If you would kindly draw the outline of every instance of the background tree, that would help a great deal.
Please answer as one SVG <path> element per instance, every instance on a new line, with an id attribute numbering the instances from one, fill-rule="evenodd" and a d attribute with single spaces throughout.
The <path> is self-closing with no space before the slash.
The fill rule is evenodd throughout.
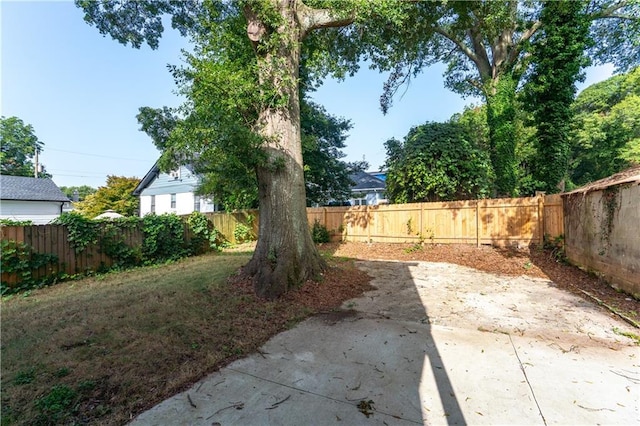
<path id="1" fill-rule="evenodd" d="M 86 199 L 87 196 L 96 193 L 97 189 L 87 185 L 83 185 L 81 186 L 61 186 L 60 189 L 69 199 L 73 200 L 74 195 L 77 191 L 78 197 L 78 201 L 82 201 Z"/>
<path id="2" fill-rule="evenodd" d="M 578 186 L 612 175 L 634 164 L 640 164 L 640 66 L 626 74 L 614 76 L 604 81 L 590 86 L 578 95 L 572 107 L 574 117 L 571 123 L 572 158 L 570 168 L 571 187 Z"/>
<path id="3" fill-rule="evenodd" d="M 36 150 L 40 153 L 44 145 L 37 137 L 32 126 L 23 122 L 22 120 L 16 117 L 11 117 L 5 118 L 3 115 L 0 119 L 0 173 L 6 175 L 34 177 L 35 170 L 34 159 Z M 38 172 L 38 177 L 52 177 L 43 168 Z"/>
<path id="4" fill-rule="evenodd" d="M 197 160 L 206 163 L 231 152 L 255 170 L 258 182 L 260 221 L 258 242 L 252 258 L 243 271 L 253 278 L 257 295 L 269 298 L 277 297 L 291 287 L 319 274 L 325 266 L 312 241 L 307 220 L 300 126 L 299 71 L 303 42 L 316 30 L 345 27 L 355 21 L 366 22 L 374 17 L 381 21 L 398 24 L 412 4 L 387 0 L 342 2 L 316 1 L 266 0 L 249 0 L 234 2 L 205 2 L 139 1 L 133 2 L 76 0 L 77 4 L 84 9 L 86 21 L 121 42 L 138 47 L 145 41 L 152 47 L 156 46 L 163 29 L 161 14 L 172 14 L 172 25 L 191 35 L 195 44 L 194 53 L 187 56 L 187 68 L 173 70 L 184 94 L 189 99 L 184 111 L 185 121 L 171 132 L 171 146 L 166 149 L 169 157 L 198 153 Z M 321 61 L 329 57 L 329 46 L 317 38 L 313 44 L 321 54 L 314 56 L 317 60 L 333 66 L 335 61 Z"/>
<path id="5" fill-rule="evenodd" d="M 133 195 L 133 191 L 137 186 L 140 180 L 134 177 L 107 176 L 106 186 L 99 187 L 95 193 L 86 196 L 84 200 L 74 204 L 75 209 L 81 214 L 89 218 L 93 218 L 107 210 L 112 210 L 125 216 L 135 216 L 139 210 L 139 198 Z"/>
<path id="6" fill-rule="evenodd" d="M 517 112 L 516 93 L 528 71 L 531 57 L 530 44 L 543 25 L 540 17 L 544 1 L 523 2 L 511 0 L 507 1 L 458 1 L 418 2 L 416 12 L 388 48 L 374 51 L 371 55 L 380 68 L 392 70 L 381 100 L 383 112 L 390 106 L 394 92 L 402 85 L 406 83 L 425 66 L 440 62 L 449 65 L 445 74 L 445 86 L 462 95 L 478 95 L 484 98 L 487 108 L 487 122 L 489 127 L 491 159 L 496 175 L 496 188 L 499 195 L 516 195 L 518 191 L 518 161 L 514 137 Z M 640 63 L 640 9 L 634 0 L 594 0 L 589 2 L 584 17 L 590 24 L 590 35 L 595 41 L 588 54 L 598 63 L 614 62 L 622 71 L 634 65 Z"/>
<path id="7" fill-rule="evenodd" d="M 589 22 L 585 17 L 586 1 L 561 0 L 545 2 L 540 18 L 542 29 L 532 48 L 533 56 L 533 68 L 532 75 L 526 87 L 529 93 L 527 106 L 535 118 L 537 158 L 535 168 L 535 177 L 542 185 L 539 189 L 552 193 L 563 191 L 568 171 L 570 144 L 570 124 L 573 112 L 571 107 L 576 91 L 575 82 L 585 78 L 580 69 L 589 63 L 584 54 L 588 42 Z"/>
<path id="8" fill-rule="evenodd" d="M 345 145 L 348 130 L 352 127 L 350 122 L 327 113 L 323 107 L 303 97 L 301 101 L 301 132 L 307 205 L 324 204 L 331 199 L 342 200 L 349 198 L 351 185 L 350 174 L 361 168 L 362 164 L 348 163 L 341 160 L 345 155 L 341 150 Z M 197 192 L 201 195 L 212 196 L 228 210 L 258 208 L 258 188 L 255 171 L 247 165 L 246 158 L 238 158 L 233 151 L 217 152 L 215 161 L 197 161 L 196 172 L 204 178 Z M 150 136 L 158 148 L 165 149 L 172 131 L 181 121 L 171 109 L 165 108 L 156 109 L 145 107 L 140 109 L 138 119 L 144 131 Z"/>
<path id="9" fill-rule="evenodd" d="M 385 165 L 388 169 L 386 183 L 386 193 L 392 203 L 402 203 L 457 200 L 488 197 L 491 187 L 491 166 L 487 153 L 472 142 L 473 138 L 460 123 L 453 122 L 446 123 L 428 123 L 412 128 L 402 142 L 392 139 L 386 142 L 387 158 Z"/>

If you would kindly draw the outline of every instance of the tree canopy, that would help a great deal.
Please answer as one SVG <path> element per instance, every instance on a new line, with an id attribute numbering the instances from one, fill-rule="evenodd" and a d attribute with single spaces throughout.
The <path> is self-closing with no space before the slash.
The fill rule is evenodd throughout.
<path id="1" fill-rule="evenodd" d="M 44 145 L 37 137 L 32 126 L 25 123 L 17 117 L 7 117 L 2 116 L 0 119 L 0 173 L 6 175 L 33 177 L 35 173 L 35 169 L 34 160 L 36 152 L 41 152 Z M 38 177 L 51 177 L 43 168 L 38 172 Z"/>
<path id="2" fill-rule="evenodd" d="M 571 184 L 579 186 L 608 176 L 635 164 L 640 164 L 640 66 L 630 72 L 612 77 L 590 86 L 580 93 L 573 104 L 572 109 L 575 116 L 572 121 L 570 174 Z"/>
<path id="3" fill-rule="evenodd" d="M 89 195 L 96 193 L 97 189 L 87 185 L 83 185 L 79 186 L 60 186 L 60 189 L 69 199 L 73 200 L 76 191 L 78 195 L 78 201 L 83 201 Z"/>
<path id="4" fill-rule="evenodd" d="M 139 182 L 139 178 L 131 177 L 111 176 L 107 176 L 106 186 L 99 187 L 94 193 L 87 195 L 84 200 L 74 204 L 75 209 L 84 216 L 92 219 L 107 210 L 112 210 L 125 216 L 136 216 L 139 209 L 139 198 L 132 194 Z"/>
<path id="5" fill-rule="evenodd" d="M 387 158 L 385 165 L 388 169 L 386 181 L 388 197 L 392 203 L 403 203 L 459 200 L 488 197 L 491 189 L 491 167 L 487 153 L 473 142 L 473 138 L 461 123 L 453 121 L 445 123 L 428 123 L 412 128 L 402 142 L 392 139 L 386 142 Z"/>
<path id="6" fill-rule="evenodd" d="M 532 47 L 545 24 L 542 17 L 545 1 L 454 1 L 416 2 L 416 12 L 393 39 L 395 43 L 376 55 L 378 67 L 392 71 L 381 100 L 383 111 L 391 105 L 393 93 L 426 66 L 440 62 L 447 64 L 445 75 L 445 85 L 457 93 L 464 95 L 481 95 L 486 103 L 492 164 L 496 174 L 496 190 L 501 195 L 514 195 L 518 193 L 518 161 L 514 141 L 516 114 L 516 92 L 531 71 Z M 588 51 L 589 56 L 597 63 L 613 62 L 621 72 L 640 63 L 640 6 L 635 0 L 591 0 L 582 10 L 580 16 L 589 26 L 589 35 L 594 42 Z"/>

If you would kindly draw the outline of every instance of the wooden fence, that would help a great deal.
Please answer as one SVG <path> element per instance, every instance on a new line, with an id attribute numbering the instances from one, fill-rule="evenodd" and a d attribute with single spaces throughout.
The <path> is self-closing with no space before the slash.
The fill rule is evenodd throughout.
<path id="1" fill-rule="evenodd" d="M 563 234 L 563 218 L 562 201 L 559 195 L 525 198 L 480 200 L 371 206 L 307 208 L 307 213 L 310 226 L 316 221 L 328 229 L 334 241 L 413 243 L 422 241 L 426 243 L 457 243 L 483 245 L 488 244 L 500 246 L 538 244 L 542 242 L 544 235 L 555 237 Z M 257 236 L 259 217 L 259 212 L 255 210 L 235 213 L 207 213 L 209 218 L 228 241 L 235 243 L 233 232 L 238 223 L 246 224 L 249 215 L 255 218 L 251 223 Z"/>
<path id="2" fill-rule="evenodd" d="M 511 245 L 525 246 L 532 243 L 542 243 L 544 235 L 554 237 L 563 234 L 562 204 L 559 196 L 540 196 L 531 198 L 497 199 L 373 206 L 320 208 L 308 209 L 309 223 L 317 221 L 327 227 L 334 239 L 346 241 L 367 242 L 411 243 L 417 242 L 450 244 L 455 243 L 504 246 Z"/>
<path id="3" fill-rule="evenodd" d="M 307 213 L 310 226 L 317 221 L 328 229 L 334 241 L 409 243 L 439 243 L 488 244 L 500 246 L 513 245 L 525 246 L 532 243 L 542 243 L 544 235 L 554 237 L 563 234 L 563 205 L 559 195 L 543 197 L 463 201 L 374 206 L 308 208 Z M 100 251 L 98 243 L 77 254 L 69 243 L 67 229 L 62 225 L 40 225 L 36 226 L 0 226 L 2 240 L 14 240 L 30 245 L 35 253 L 52 254 L 58 256 L 58 262 L 33 272 L 33 277 L 37 278 L 57 273 L 75 274 L 107 268 L 113 265 L 113 260 Z M 228 213 L 210 213 L 206 215 L 229 242 L 235 243 L 234 231 L 239 223 L 252 226 L 255 236 L 258 232 L 259 211 L 251 211 Z M 142 232 L 138 227 L 122 231 L 121 236 L 129 247 L 141 246 L 142 242 Z M 2 280 L 14 284 L 19 278 L 2 272 Z M 185 241 L 191 237 L 185 234 Z"/>
<path id="4" fill-rule="evenodd" d="M 57 257 L 58 261 L 31 272 L 34 278 L 38 278 L 65 273 L 70 275 L 109 268 L 113 265 L 114 261 L 100 250 L 100 244 L 91 244 L 78 254 L 69 242 L 67 228 L 63 225 L 33 225 L 31 226 L 1 226 L 0 231 L 2 240 L 12 240 L 23 243 L 31 247 L 34 253 L 47 254 L 52 254 Z M 140 246 L 142 242 L 142 232 L 140 228 L 121 229 L 118 235 L 121 240 L 130 247 Z M 19 277 L 2 272 L 2 281 L 13 284 L 19 281 Z M 97 241 L 101 240 L 100 234 Z"/>

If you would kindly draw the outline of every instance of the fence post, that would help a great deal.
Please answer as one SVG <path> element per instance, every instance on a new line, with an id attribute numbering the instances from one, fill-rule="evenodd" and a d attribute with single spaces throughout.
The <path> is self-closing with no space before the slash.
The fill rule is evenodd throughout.
<path id="1" fill-rule="evenodd" d="M 327 208 L 325 207 L 323 207 L 323 226 L 327 228 L 328 228 L 327 223 Z"/>
<path id="2" fill-rule="evenodd" d="M 371 229 L 370 222 L 371 220 L 369 214 L 369 205 L 366 205 L 365 208 L 365 212 L 367 231 L 367 242 L 370 243 L 371 243 Z"/>
<path id="3" fill-rule="evenodd" d="M 545 231 L 544 226 L 544 195 L 539 195 L 538 198 L 538 218 L 539 240 L 539 244 L 543 244 L 544 240 Z"/>
<path id="4" fill-rule="evenodd" d="M 477 247 L 480 247 L 480 217 L 479 212 L 480 204 L 480 200 L 476 200 L 476 243 Z"/>
<path id="5" fill-rule="evenodd" d="M 422 236 L 423 226 L 423 204 L 421 201 L 420 205 L 420 209 L 419 224 L 419 237 Z"/>

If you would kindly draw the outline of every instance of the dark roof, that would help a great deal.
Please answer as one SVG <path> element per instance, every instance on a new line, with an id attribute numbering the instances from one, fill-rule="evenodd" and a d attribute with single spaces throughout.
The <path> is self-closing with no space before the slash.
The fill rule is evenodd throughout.
<path id="1" fill-rule="evenodd" d="M 157 177 L 160 171 L 157 160 L 152 167 L 140 181 L 134 190 L 132 195 L 139 196 L 144 189 Z"/>
<path id="2" fill-rule="evenodd" d="M 51 179 L 47 178 L 37 178 L 17 176 L 0 175 L 0 198 L 4 200 L 44 201 L 51 201 L 66 202 L 71 200 L 63 193 Z"/>
<path id="3" fill-rule="evenodd" d="M 385 182 L 382 180 L 365 172 L 360 171 L 350 175 L 350 179 L 356 184 L 350 189 L 353 191 L 378 190 L 384 190 L 386 187 Z"/>

